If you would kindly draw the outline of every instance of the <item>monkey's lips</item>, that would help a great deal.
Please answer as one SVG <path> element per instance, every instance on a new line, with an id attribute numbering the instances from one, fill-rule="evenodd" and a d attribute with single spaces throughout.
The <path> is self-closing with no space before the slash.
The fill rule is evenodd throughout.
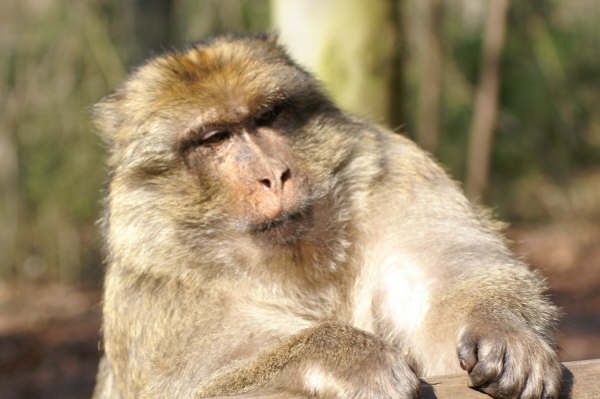
<path id="1" fill-rule="evenodd" d="M 264 222 L 259 223 L 253 226 L 252 231 L 253 234 L 273 243 L 280 244 L 284 244 L 293 242 L 299 239 L 307 229 L 310 219 L 310 208 L 297 211 L 285 213 L 278 217 Z"/>

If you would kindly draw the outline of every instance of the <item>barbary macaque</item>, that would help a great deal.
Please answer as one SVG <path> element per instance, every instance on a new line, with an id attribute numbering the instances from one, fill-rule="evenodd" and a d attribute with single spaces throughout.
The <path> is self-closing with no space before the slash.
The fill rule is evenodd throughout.
<path id="1" fill-rule="evenodd" d="M 271 35 L 221 37 L 152 59 L 135 71 L 122 87 L 95 106 L 96 123 L 110 149 L 110 172 L 103 223 L 108 265 L 103 306 L 103 355 L 94 398 L 196 398 L 219 397 L 254 398 L 416 398 L 421 377 L 467 371 L 472 386 L 497 398 L 557 398 L 560 388 L 561 370 L 552 336 L 558 313 L 547 297 L 545 282 L 510 252 L 496 222 L 467 200 L 459 188 L 432 159 L 408 139 L 337 109 L 312 76 L 296 64 Z"/>

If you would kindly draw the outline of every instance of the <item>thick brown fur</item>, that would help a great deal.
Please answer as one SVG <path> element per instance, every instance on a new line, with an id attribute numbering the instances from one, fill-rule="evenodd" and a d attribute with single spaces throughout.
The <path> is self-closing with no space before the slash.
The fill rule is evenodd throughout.
<path id="1" fill-rule="evenodd" d="M 544 281 L 510 253 L 495 223 L 471 204 L 437 164 L 408 139 L 337 110 L 310 75 L 293 63 L 272 37 L 223 37 L 153 59 L 139 68 L 119 90 L 96 106 L 96 122 L 110 149 L 110 177 L 104 220 L 108 268 L 105 283 L 103 336 L 105 350 L 94 398 L 199 398 L 203 397 L 352 398 L 413 398 L 418 391 L 418 376 L 468 371 L 472 385 L 498 398 L 558 397 L 561 373 L 551 334 L 558 314 L 546 297 Z"/>

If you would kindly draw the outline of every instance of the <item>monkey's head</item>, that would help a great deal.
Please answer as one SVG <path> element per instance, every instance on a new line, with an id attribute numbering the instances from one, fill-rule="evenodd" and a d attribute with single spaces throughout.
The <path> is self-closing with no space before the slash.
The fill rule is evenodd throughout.
<path id="1" fill-rule="evenodd" d="M 325 96 L 314 79 L 292 61 L 272 37 L 221 38 L 197 45 L 185 52 L 174 52 L 154 59 L 139 68 L 121 88 L 96 106 L 96 122 L 111 150 L 109 164 L 112 178 L 108 203 L 111 213 L 123 223 L 122 230 L 146 222 L 157 235 L 166 224 L 202 238 L 212 234 L 249 237 L 278 244 L 292 243 L 311 227 L 315 203 L 326 196 L 333 183 L 335 170 L 349 153 L 347 142 L 349 138 L 336 129 L 340 113 Z"/>

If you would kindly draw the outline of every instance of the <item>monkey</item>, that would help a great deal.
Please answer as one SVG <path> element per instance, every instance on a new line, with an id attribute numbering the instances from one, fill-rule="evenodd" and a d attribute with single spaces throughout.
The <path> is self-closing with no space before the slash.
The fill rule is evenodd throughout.
<path id="1" fill-rule="evenodd" d="M 155 57 L 136 69 L 123 85 L 94 106 L 95 123 L 108 148 L 108 177 L 103 220 L 107 270 L 104 285 L 102 334 L 104 350 L 93 398 L 417 398 L 422 377 L 467 372 L 470 386 L 497 398 L 558 398 L 561 384 L 561 369 L 553 336 L 559 312 L 550 300 L 544 279 L 510 252 L 499 223 L 466 198 L 460 188 L 432 158 L 408 138 L 339 109 L 311 74 L 296 63 L 272 34 L 221 36 Z"/>

